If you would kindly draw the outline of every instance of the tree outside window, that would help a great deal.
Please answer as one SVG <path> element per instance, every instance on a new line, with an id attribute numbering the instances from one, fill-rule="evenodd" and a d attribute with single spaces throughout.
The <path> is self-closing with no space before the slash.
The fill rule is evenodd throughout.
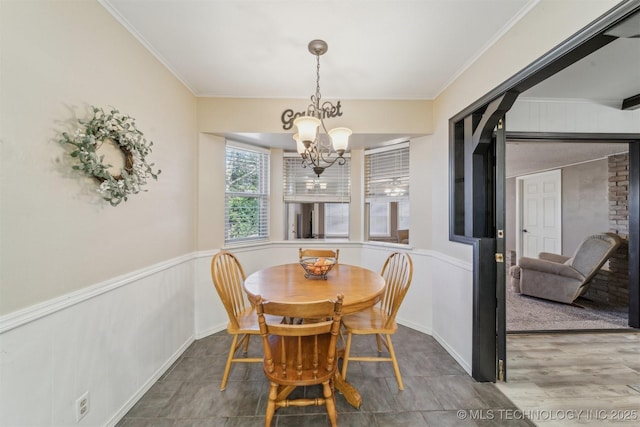
<path id="1" fill-rule="evenodd" d="M 226 175 L 225 180 L 226 184 L 225 203 L 225 243 L 229 243 L 247 240 L 262 240 L 268 238 L 269 188 L 269 153 L 245 148 L 241 148 L 228 144 L 226 148 Z"/>

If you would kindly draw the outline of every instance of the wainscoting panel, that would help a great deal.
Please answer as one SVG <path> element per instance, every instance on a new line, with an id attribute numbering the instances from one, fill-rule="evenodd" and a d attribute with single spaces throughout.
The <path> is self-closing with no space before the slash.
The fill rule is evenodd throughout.
<path id="1" fill-rule="evenodd" d="M 433 286 L 432 304 L 433 336 L 456 360 L 471 375 L 472 345 L 472 327 L 473 323 L 472 312 L 473 284 L 473 274 L 472 263 L 466 263 L 437 252 L 432 252 L 430 273 Z"/>
<path id="2" fill-rule="evenodd" d="M 537 132 L 595 133 L 640 133 L 640 111 L 627 111 L 620 115 L 619 106 L 614 102 L 610 105 L 603 105 L 587 102 L 583 100 L 572 100 L 520 98 L 511 110 L 507 114 L 508 131 Z"/>
<path id="3" fill-rule="evenodd" d="M 32 308 L 0 319 L 1 334 L 0 339 L 0 424 L 10 426 L 46 426 L 77 425 L 81 426 L 114 425 L 182 353 L 194 339 L 194 288 L 193 283 L 194 259 L 190 256 L 163 263 L 108 282 L 87 287 L 83 295 L 82 291 L 72 294 L 73 305 L 61 298 L 49 303 L 47 307 Z M 76 425 L 75 402 L 85 391 L 89 393 L 89 413 Z"/>

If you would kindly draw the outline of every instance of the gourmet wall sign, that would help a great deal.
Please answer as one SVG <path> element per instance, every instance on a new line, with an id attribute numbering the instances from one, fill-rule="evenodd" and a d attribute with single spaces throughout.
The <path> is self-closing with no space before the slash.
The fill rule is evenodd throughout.
<path id="1" fill-rule="evenodd" d="M 337 117 L 342 116 L 341 104 L 338 100 L 335 106 L 330 102 L 328 101 L 322 104 L 321 113 L 322 119 Z M 290 130 L 293 126 L 293 121 L 297 118 L 305 115 L 306 111 L 299 112 L 295 112 L 291 109 L 287 109 L 283 111 L 281 116 L 282 126 L 284 130 Z"/>

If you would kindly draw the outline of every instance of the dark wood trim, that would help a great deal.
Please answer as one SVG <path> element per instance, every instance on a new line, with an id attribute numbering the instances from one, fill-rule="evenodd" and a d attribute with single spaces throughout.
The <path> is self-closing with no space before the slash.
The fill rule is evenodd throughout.
<path id="1" fill-rule="evenodd" d="M 632 110 L 640 108 L 640 94 L 633 96 L 627 98 L 623 100 L 621 109 L 624 110 Z"/>
<path id="2" fill-rule="evenodd" d="M 640 138 L 636 141 L 629 143 L 629 196 L 628 200 L 629 204 L 629 326 L 636 328 L 640 328 Z"/>
<path id="3" fill-rule="evenodd" d="M 519 94 L 518 92 L 510 91 L 503 94 L 490 103 L 483 112 L 482 117 L 474 131 L 473 136 L 473 151 L 477 152 L 479 146 L 485 145 L 485 146 L 491 143 L 494 131 L 499 121 L 511 108 L 515 102 Z"/>
<path id="4" fill-rule="evenodd" d="M 621 2 L 604 15 L 598 18 L 538 59 L 451 118 L 455 123 L 481 108 L 507 91 L 514 90 L 520 92 L 532 87 L 559 71 L 574 63 L 613 40 L 610 36 L 603 36 L 602 33 L 607 29 L 615 25 L 640 9 L 640 0 L 627 0 Z"/>
<path id="5" fill-rule="evenodd" d="M 472 376 L 476 381 L 485 382 L 496 382 L 496 335 L 495 331 L 496 321 L 496 308 L 495 261 L 494 257 L 495 251 L 495 239 L 484 238 L 473 240 L 473 325 Z"/>
<path id="6" fill-rule="evenodd" d="M 506 175 L 506 132 L 507 120 L 503 115 L 503 120 L 498 124 L 495 137 L 495 215 L 496 253 L 503 255 L 503 261 L 506 257 L 506 201 Z M 496 265 L 496 283 L 501 285 L 496 285 L 496 323 L 497 341 L 498 379 L 503 381 L 507 381 L 508 364 L 507 353 L 506 330 L 506 263 L 503 262 Z M 502 361 L 502 377 L 500 377 L 500 361 Z"/>
<path id="7" fill-rule="evenodd" d="M 478 203 L 482 202 L 478 198 L 477 182 L 473 179 L 474 171 L 478 171 L 478 167 L 476 164 L 473 147 L 474 143 L 473 138 L 473 133 L 477 121 L 475 115 L 470 115 L 463 120 L 464 126 L 464 174 L 465 178 L 464 185 L 465 200 L 464 231 L 465 235 L 476 237 L 475 232 L 477 225 L 474 220 L 473 212 L 477 209 Z"/>
<path id="8" fill-rule="evenodd" d="M 545 142 L 559 142 L 563 141 L 578 142 L 602 142 L 607 141 L 626 142 L 640 139 L 640 134 L 630 133 L 572 133 L 550 132 L 519 132 L 507 131 L 507 141 L 533 141 L 542 143 Z"/>

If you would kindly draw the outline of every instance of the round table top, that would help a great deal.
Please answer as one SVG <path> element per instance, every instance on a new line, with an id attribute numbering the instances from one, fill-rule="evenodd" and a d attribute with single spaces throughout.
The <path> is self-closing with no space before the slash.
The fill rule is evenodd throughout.
<path id="1" fill-rule="evenodd" d="M 327 279 L 306 279 L 303 267 L 297 263 L 291 264 L 277 265 L 260 270 L 248 276 L 245 281 L 244 286 L 245 291 L 252 297 L 259 295 L 265 300 L 285 302 L 305 302 L 327 300 L 334 300 L 338 294 L 344 294 L 343 307 L 343 314 L 356 312 L 375 305 L 381 298 L 383 293 L 385 282 L 380 274 L 364 268 L 340 263 L 334 266 L 327 274 Z"/>

